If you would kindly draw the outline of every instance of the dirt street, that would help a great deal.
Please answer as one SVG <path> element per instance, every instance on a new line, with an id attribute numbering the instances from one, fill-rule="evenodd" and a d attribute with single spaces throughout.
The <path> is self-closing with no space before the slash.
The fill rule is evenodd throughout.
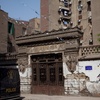
<path id="1" fill-rule="evenodd" d="M 100 97 L 93 97 L 79 96 L 57 96 L 47 95 L 43 95 L 29 94 L 21 94 L 21 96 L 25 97 L 24 100 L 100 100 Z"/>

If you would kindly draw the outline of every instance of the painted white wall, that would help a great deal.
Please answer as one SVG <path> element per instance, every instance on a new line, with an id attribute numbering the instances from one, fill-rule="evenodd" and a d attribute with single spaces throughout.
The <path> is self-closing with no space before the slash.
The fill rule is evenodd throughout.
<path id="1" fill-rule="evenodd" d="M 78 79 L 75 79 L 73 76 L 74 74 L 71 74 L 68 70 L 67 65 L 64 61 L 63 64 L 63 74 L 65 78 L 64 83 L 65 90 L 65 94 L 69 94 L 67 93 L 72 94 L 78 94 L 80 90 L 82 90 L 86 88 L 86 90 L 87 88 L 89 92 L 93 94 L 98 93 L 96 94 L 100 93 L 100 83 L 99 78 L 96 77 L 100 74 L 100 60 L 92 60 L 90 61 L 79 61 L 76 67 L 76 71 L 73 73 L 77 74 L 78 73 L 83 73 L 90 78 L 90 81 L 86 81 L 85 79 L 82 79 L 78 81 Z M 87 70 L 86 71 L 85 66 L 92 66 L 92 70 Z M 71 91 L 68 91 L 68 87 L 72 88 L 70 90 L 72 89 L 72 93 Z M 69 76 L 70 74 L 71 78 L 70 77 L 66 77 L 68 74 Z M 87 82 L 84 84 L 82 83 Z M 71 86 L 72 84 L 73 86 L 73 87 Z"/>
<path id="2" fill-rule="evenodd" d="M 92 81 L 98 81 L 98 78 L 97 77 L 100 73 L 100 60 L 92 60 L 90 61 L 79 61 L 79 63 L 78 68 L 80 73 L 83 72 L 88 76 L 89 76 L 91 82 Z M 85 70 L 85 66 L 92 66 L 92 70 Z"/>

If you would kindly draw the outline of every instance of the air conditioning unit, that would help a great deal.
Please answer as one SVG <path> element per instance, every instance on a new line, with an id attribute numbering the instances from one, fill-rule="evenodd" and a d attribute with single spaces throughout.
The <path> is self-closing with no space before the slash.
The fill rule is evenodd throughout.
<path id="1" fill-rule="evenodd" d="M 61 24 L 62 20 L 62 18 L 59 18 L 58 23 Z"/>
<path id="2" fill-rule="evenodd" d="M 82 11 L 83 7 L 83 5 L 78 5 L 78 11 Z"/>
<path id="3" fill-rule="evenodd" d="M 73 24 L 73 22 L 70 22 L 71 27 Z"/>
<path id="4" fill-rule="evenodd" d="M 78 8 L 78 11 L 81 12 L 82 10 L 82 8 Z"/>
<path id="5" fill-rule="evenodd" d="M 90 20 L 93 18 L 91 16 L 87 18 Z"/>
<path id="6" fill-rule="evenodd" d="M 73 2 L 69 2 L 69 5 L 73 4 L 71 3 Z"/>
<path id="7" fill-rule="evenodd" d="M 83 8 L 83 5 L 81 3 L 80 7 Z"/>
<path id="8" fill-rule="evenodd" d="M 58 13 L 61 13 L 62 10 L 63 9 L 59 8 Z"/>
<path id="9" fill-rule="evenodd" d="M 82 22 L 80 21 L 82 20 L 78 20 L 78 23 Z"/>
<path id="10" fill-rule="evenodd" d="M 59 21 L 62 21 L 62 18 L 60 18 Z"/>
<path id="11" fill-rule="evenodd" d="M 93 44 L 93 39 L 89 39 L 89 45 Z"/>

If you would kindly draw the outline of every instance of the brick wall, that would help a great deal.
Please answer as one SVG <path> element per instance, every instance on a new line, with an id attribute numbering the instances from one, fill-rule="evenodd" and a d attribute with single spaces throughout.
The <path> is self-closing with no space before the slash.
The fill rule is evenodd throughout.
<path id="1" fill-rule="evenodd" d="M 49 19 L 48 21 L 49 15 L 49 8 L 48 3 L 49 5 L 49 0 L 41 0 L 40 8 L 41 6 L 40 10 L 41 8 L 41 31 L 43 32 L 48 30 L 49 28 Z"/>
<path id="2" fill-rule="evenodd" d="M 5 12 L 1 10 L 0 11 L 0 53 L 6 53 L 7 51 L 7 31 L 8 31 L 7 27 L 8 23 L 7 25 L 8 14 Z"/>

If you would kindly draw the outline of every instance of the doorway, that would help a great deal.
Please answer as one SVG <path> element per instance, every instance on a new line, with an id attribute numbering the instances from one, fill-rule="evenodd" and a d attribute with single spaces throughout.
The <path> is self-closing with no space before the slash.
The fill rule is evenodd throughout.
<path id="1" fill-rule="evenodd" d="M 52 54 L 34 55 L 31 57 L 32 63 L 32 93 L 37 94 L 44 94 L 55 95 L 59 95 L 64 94 L 64 82 L 63 73 L 62 58 L 62 54 L 60 53 L 56 54 Z"/>

